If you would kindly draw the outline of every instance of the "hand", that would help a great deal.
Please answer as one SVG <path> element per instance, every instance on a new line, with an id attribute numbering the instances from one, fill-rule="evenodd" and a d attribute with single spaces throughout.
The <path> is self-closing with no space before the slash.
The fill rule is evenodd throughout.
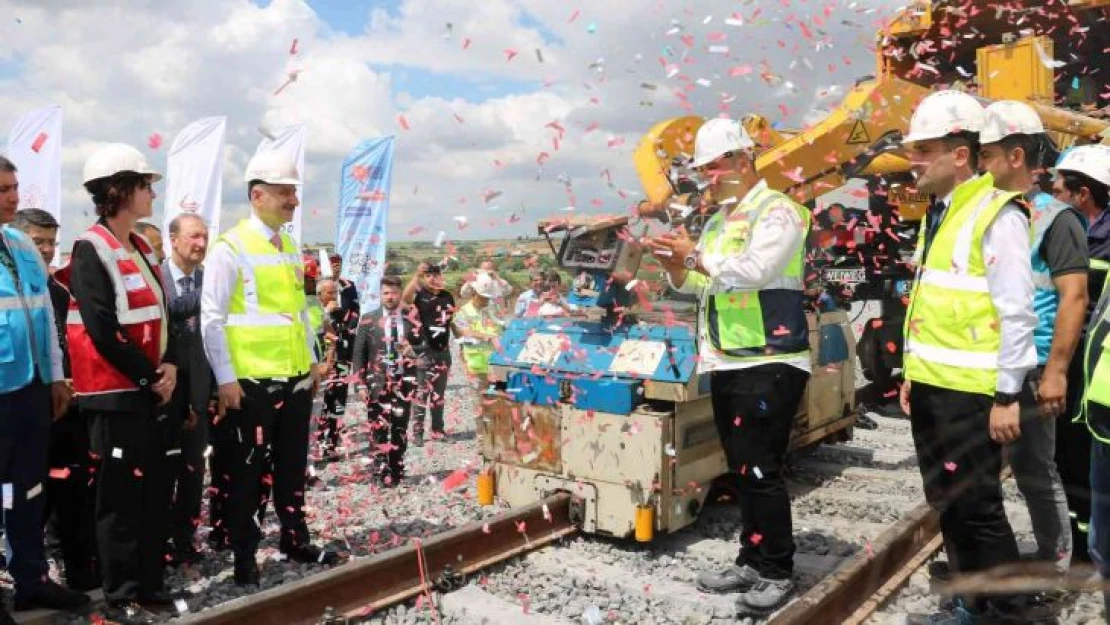
<path id="1" fill-rule="evenodd" d="M 218 401 L 216 421 L 222 418 L 226 415 L 227 410 L 237 410 L 241 409 L 244 395 L 243 391 L 237 380 L 229 383 L 219 385 L 218 390 Z"/>
<path id="2" fill-rule="evenodd" d="M 338 300 L 332 300 L 326 304 L 325 309 L 326 312 L 331 313 L 340 308 L 340 304 Z"/>
<path id="3" fill-rule="evenodd" d="M 907 415 L 911 415 L 910 406 L 910 395 L 911 383 L 909 380 L 905 380 L 902 384 L 899 393 L 899 401 L 901 410 Z"/>
<path id="4" fill-rule="evenodd" d="M 365 404 L 369 404 L 369 391 L 366 387 L 362 387 L 358 389 L 358 396 L 360 401 Z"/>
<path id="5" fill-rule="evenodd" d="M 62 380 L 51 383 L 52 417 L 54 421 L 61 419 L 66 413 L 72 398 L 73 393 L 68 381 Z"/>
<path id="6" fill-rule="evenodd" d="M 311 395 L 315 397 L 320 388 L 322 380 L 326 378 L 328 367 L 327 363 L 318 363 L 313 365 L 310 373 L 312 381 Z"/>
<path id="7" fill-rule="evenodd" d="M 996 403 L 992 405 L 989 422 L 990 437 L 996 442 L 1001 445 L 1009 444 L 1021 437 L 1019 420 L 1020 406 L 1017 401 L 1007 406 L 1002 406 Z"/>
<path id="8" fill-rule="evenodd" d="M 199 418 L 195 411 L 190 407 L 186 419 L 183 424 L 184 429 L 189 430 L 194 430 L 198 422 Z"/>
<path id="9" fill-rule="evenodd" d="M 168 363 L 164 363 L 156 370 L 160 377 L 158 381 L 153 385 L 152 389 L 161 399 L 159 405 L 166 405 L 172 398 L 176 383 L 176 378 L 177 370 L 176 365 Z"/>
<path id="10" fill-rule="evenodd" d="M 685 230 L 681 228 L 674 232 L 666 233 L 658 237 L 648 238 L 645 243 L 652 253 L 666 269 L 683 269 L 685 258 L 695 249 L 696 245 L 689 237 Z"/>
<path id="11" fill-rule="evenodd" d="M 1042 414 L 1046 419 L 1053 419 L 1061 416 L 1064 412 L 1066 404 L 1067 382 L 1065 372 L 1051 373 L 1046 371 L 1042 377 L 1037 390 L 1039 402 Z"/>

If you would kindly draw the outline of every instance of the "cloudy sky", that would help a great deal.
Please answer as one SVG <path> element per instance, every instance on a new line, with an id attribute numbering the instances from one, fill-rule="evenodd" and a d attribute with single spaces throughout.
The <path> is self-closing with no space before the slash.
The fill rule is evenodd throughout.
<path id="1" fill-rule="evenodd" d="M 81 164 L 99 142 L 122 141 L 138 146 L 164 171 L 165 151 L 178 131 L 197 117 L 228 116 L 223 225 L 229 226 L 246 213 L 241 171 L 260 139 L 259 126 L 308 123 L 305 240 L 309 243 L 334 241 L 340 161 L 362 138 L 397 136 L 389 234 L 392 239 L 431 239 L 444 229 L 450 239 L 505 237 L 534 231 L 534 219 L 573 207 L 578 212 L 625 212 L 641 190 L 630 159 L 639 137 L 654 123 L 673 116 L 760 113 L 795 128 L 834 104 L 855 79 L 874 70 L 874 33 L 902 2 L 892 0 L 601 0 L 589 2 L 540 0 L 190 0 L 182 3 L 157 0 L 0 0 L 0 129 L 31 109 L 58 103 L 64 108 L 63 240 L 85 226 L 92 209 L 79 183 Z M 290 70 L 300 70 L 298 81 L 274 96 Z M 147 146 L 154 132 L 166 137 L 160 149 Z M 461 230 L 455 216 L 467 216 L 468 226 Z"/>

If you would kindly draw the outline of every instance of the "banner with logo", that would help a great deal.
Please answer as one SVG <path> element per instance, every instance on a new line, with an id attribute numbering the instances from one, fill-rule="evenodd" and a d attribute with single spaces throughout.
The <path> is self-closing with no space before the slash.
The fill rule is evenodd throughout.
<path id="1" fill-rule="evenodd" d="M 394 136 L 364 140 L 342 161 L 337 224 L 336 249 L 343 258 L 342 277 L 352 280 L 358 289 L 361 310 L 364 314 L 380 308 L 380 280 L 384 272 L 388 213 L 394 148 Z"/>
<path id="2" fill-rule="evenodd" d="M 20 208 L 39 208 L 51 213 L 61 224 L 61 169 L 63 112 L 61 106 L 56 105 L 31 111 L 16 121 L 10 131 L 8 143 L 7 156 L 18 169 Z M 78 224 L 78 230 L 82 230 L 85 224 Z"/>
<path id="3" fill-rule="evenodd" d="M 255 154 L 262 152 L 280 152 L 289 156 L 296 164 L 302 183 L 298 189 L 298 196 L 303 203 L 304 197 L 306 130 L 306 124 L 298 124 L 276 130 L 266 135 L 260 143 Z M 299 247 L 302 243 L 302 216 L 305 208 L 302 204 L 296 209 L 293 220 L 283 226 L 283 231 L 290 235 Z"/>
<path id="4" fill-rule="evenodd" d="M 166 181 L 164 194 L 163 231 L 168 233 L 169 223 L 180 214 L 190 213 L 200 215 L 207 224 L 213 240 L 220 232 L 220 220 L 222 203 L 223 159 L 226 124 L 226 117 L 208 117 L 193 122 L 177 134 L 168 153 Z"/>

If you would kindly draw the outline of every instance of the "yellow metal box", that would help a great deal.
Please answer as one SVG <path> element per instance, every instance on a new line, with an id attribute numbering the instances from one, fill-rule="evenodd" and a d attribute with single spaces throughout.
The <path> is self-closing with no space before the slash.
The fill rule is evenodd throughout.
<path id="1" fill-rule="evenodd" d="M 987 98 L 995 100 L 1028 100 L 1052 104 L 1054 92 L 1054 72 L 1050 64 L 1054 57 L 1053 43 L 1050 37 L 1040 36 L 1018 40 L 1012 43 L 994 45 L 981 48 L 977 51 L 978 80 L 980 87 L 980 94 Z"/>

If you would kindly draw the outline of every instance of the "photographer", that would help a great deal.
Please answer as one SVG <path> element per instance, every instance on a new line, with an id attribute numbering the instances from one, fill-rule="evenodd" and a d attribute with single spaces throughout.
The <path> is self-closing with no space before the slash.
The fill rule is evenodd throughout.
<path id="1" fill-rule="evenodd" d="M 450 338 L 456 307 L 455 298 L 446 290 L 441 266 L 421 262 L 416 273 L 403 292 L 402 298 L 405 304 L 415 306 L 423 339 L 421 348 L 418 352 L 417 375 L 417 397 L 413 428 L 413 445 L 419 447 L 423 445 L 426 414 L 431 413 L 432 437 L 437 438 L 444 436 L 444 423 L 443 414 L 447 381 L 451 366 Z"/>

